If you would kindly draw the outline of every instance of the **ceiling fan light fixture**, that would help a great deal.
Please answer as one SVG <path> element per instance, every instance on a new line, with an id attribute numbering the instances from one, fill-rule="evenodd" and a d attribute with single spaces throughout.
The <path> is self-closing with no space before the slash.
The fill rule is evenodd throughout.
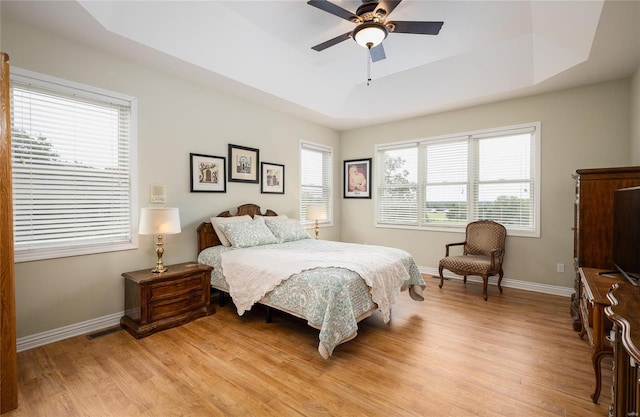
<path id="1" fill-rule="evenodd" d="M 387 36 L 388 32 L 385 26 L 379 23 L 373 22 L 367 22 L 360 25 L 354 30 L 353 35 L 354 40 L 360 45 L 366 48 L 372 48 L 380 44 Z"/>

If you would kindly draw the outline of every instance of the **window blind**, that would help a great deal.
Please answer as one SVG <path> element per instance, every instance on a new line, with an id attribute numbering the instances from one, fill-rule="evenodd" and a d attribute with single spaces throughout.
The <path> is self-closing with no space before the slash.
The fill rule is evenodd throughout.
<path id="1" fill-rule="evenodd" d="M 377 155 L 377 176 L 378 180 L 377 195 L 377 216 L 378 222 L 403 225 L 418 225 L 418 144 L 410 144 L 397 147 L 380 149 Z"/>
<path id="2" fill-rule="evenodd" d="M 311 205 L 325 205 L 327 214 L 327 220 L 319 223 L 332 223 L 333 216 L 332 211 L 332 198 L 333 190 L 332 179 L 333 155 L 332 148 L 326 146 L 304 141 L 301 141 L 300 156 L 300 169 L 301 177 L 300 200 L 300 220 L 303 222 L 309 222 L 306 217 L 307 213 L 307 207 Z"/>
<path id="3" fill-rule="evenodd" d="M 423 143 L 421 147 L 423 154 L 424 179 L 423 183 L 425 194 L 422 217 L 422 224 L 429 223 L 443 225 L 459 225 L 468 223 L 468 206 L 473 202 L 468 201 L 469 191 L 470 157 L 469 147 L 470 143 L 468 137 L 447 139 Z"/>
<path id="4" fill-rule="evenodd" d="M 20 261 L 114 250 L 131 246 L 134 237 L 133 230 L 131 138 L 131 102 L 120 98 L 107 96 L 71 85 L 65 85 L 64 81 L 43 79 L 16 74 L 12 76 L 11 92 L 12 128 L 12 156 L 15 250 L 16 260 Z"/>
<path id="5" fill-rule="evenodd" d="M 477 203 L 474 208 L 473 217 L 479 219 L 491 219 L 499 222 L 511 229 L 528 230 L 533 229 L 535 220 L 534 209 L 536 201 L 535 188 L 536 178 L 532 161 L 535 157 L 535 149 L 532 137 L 532 131 L 478 138 L 478 169 L 476 185 L 473 190 L 475 194 L 474 199 Z"/>

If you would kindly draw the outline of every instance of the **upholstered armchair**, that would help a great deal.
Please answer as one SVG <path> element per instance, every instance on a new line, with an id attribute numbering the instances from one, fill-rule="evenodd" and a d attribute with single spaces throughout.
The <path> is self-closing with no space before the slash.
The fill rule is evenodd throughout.
<path id="1" fill-rule="evenodd" d="M 440 289 L 444 284 L 443 269 L 447 269 L 455 274 L 464 276 L 464 282 L 466 283 L 468 275 L 479 276 L 483 278 L 483 297 L 486 302 L 487 296 L 488 277 L 498 275 L 498 289 L 502 292 L 501 282 L 504 274 L 502 266 L 505 250 L 506 228 L 499 223 L 488 220 L 481 220 L 469 223 L 466 228 L 466 238 L 464 242 L 446 244 L 446 256 L 439 261 Z M 463 246 L 463 254 L 459 256 L 450 256 L 450 248 L 454 246 Z"/>

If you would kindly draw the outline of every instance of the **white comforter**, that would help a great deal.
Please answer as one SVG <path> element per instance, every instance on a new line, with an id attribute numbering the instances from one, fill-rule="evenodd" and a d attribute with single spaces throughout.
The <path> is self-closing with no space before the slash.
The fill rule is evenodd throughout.
<path id="1" fill-rule="evenodd" d="M 222 271 L 229 285 L 230 292 L 240 316 L 282 282 L 293 275 L 311 269 L 326 267 L 336 267 L 348 269 L 359 274 L 369 287 L 372 299 L 378 306 L 385 322 L 389 322 L 391 306 L 397 299 L 403 285 L 410 278 L 402 262 L 397 256 L 390 256 L 386 248 L 373 246 L 363 246 L 363 250 L 353 251 L 355 245 L 345 244 L 345 251 L 300 251 L 284 252 L 276 250 L 248 248 L 222 253 Z"/>

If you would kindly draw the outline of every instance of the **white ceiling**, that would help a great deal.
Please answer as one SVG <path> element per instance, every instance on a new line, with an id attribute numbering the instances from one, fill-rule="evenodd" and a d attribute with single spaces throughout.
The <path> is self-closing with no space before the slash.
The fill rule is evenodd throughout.
<path id="1" fill-rule="evenodd" d="M 457 1 L 405 0 L 393 11 L 388 20 L 445 21 L 439 36 L 391 33 L 383 43 L 387 59 L 371 64 L 372 84 L 367 86 L 367 51 L 350 39 L 320 52 L 310 49 L 315 45 L 353 29 L 354 24 L 308 5 L 302 0 L 274 1 L 3 1 L 0 8 L 3 17 L 23 22 L 95 47 L 104 49 L 249 99 L 341 130 L 433 113 L 509 98 L 517 97 L 630 76 L 640 64 L 640 1 L 558 1 Z M 333 0 L 342 8 L 355 12 L 361 1 Z"/>

